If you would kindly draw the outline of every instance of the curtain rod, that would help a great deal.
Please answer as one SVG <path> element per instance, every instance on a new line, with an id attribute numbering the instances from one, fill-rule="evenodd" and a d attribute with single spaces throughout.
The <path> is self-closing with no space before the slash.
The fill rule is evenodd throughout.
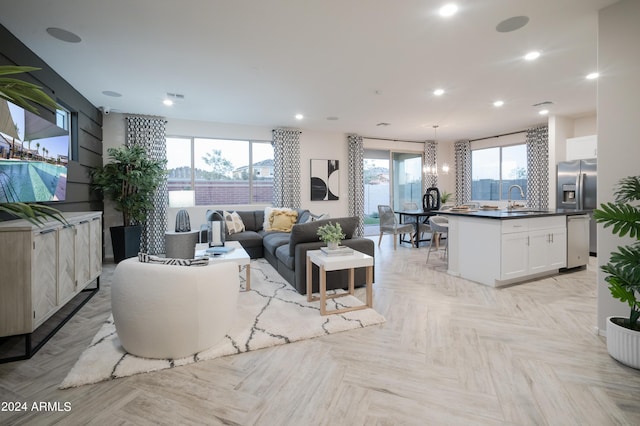
<path id="1" fill-rule="evenodd" d="M 378 140 L 386 141 L 399 142 L 419 143 L 424 143 L 425 141 L 406 140 L 398 139 L 382 138 L 372 137 L 368 137 L 364 136 L 361 138 L 365 139 Z"/>
<path id="2" fill-rule="evenodd" d="M 503 134 L 492 136 L 481 138 L 471 140 L 468 142 L 471 142 L 489 139 L 502 137 L 506 136 L 513 135 L 526 132 L 526 130 L 521 130 L 523 131 L 517 131 Z"/>

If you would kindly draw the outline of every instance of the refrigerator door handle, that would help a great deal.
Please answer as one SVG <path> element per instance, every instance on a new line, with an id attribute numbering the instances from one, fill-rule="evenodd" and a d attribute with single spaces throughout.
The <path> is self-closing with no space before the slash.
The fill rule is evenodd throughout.
<path id="1" fill-rule="evenodd" d="M 584 178 L 586 174 L 580 173 L 579 172 L 576 178 L 576 209 L 579 210 L 583 210 L 584 206 L 583 193 Z"/>

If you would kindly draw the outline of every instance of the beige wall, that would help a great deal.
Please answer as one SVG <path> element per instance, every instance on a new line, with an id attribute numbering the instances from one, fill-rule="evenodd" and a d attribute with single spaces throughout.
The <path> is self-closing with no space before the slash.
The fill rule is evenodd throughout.
<path id="1" fill-rule="evenodd" d="M 640 74 L 640 50 L 637 45 L 640 40 L 640 0 L 623 0 L 611 6 L 603 9 L 599 12 L 598 47 L 598 68 L 600 75 L 598 82 L 598 203 L 613 201 L 612 189 L 621 177 L 640 174 L 640 85 L 638 81 Z M 629 310 L 627 306 L 612 298 L 604 280 L 604 274 L 599 270 L 597 284 L 597 325 L 601 333 L 605 330 L 607 317 L 614 315 L 628 315 Z M 605 264 L 611 252 L 619 245 L 630 242 L 611 235 L 609 229 L 605 230 L 599 225 L 598 232 L 598 265 Z"/>

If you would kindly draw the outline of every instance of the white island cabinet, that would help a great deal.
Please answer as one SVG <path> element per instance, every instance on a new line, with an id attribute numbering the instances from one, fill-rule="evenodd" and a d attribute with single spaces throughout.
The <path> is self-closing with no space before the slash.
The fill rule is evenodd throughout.
<path id="1" fill-rule="evenodd" d="M 448 273 L 490 286 L 499 286 L 527 280 L 555 273 L 561 268 L 566 267 L 566 247 L 567 239 L 565 215 L 546 215 L 535 217 L 526 215 L 501 218 L 470 215 L 450 215 L 449 220 L 449 260 Z"/>

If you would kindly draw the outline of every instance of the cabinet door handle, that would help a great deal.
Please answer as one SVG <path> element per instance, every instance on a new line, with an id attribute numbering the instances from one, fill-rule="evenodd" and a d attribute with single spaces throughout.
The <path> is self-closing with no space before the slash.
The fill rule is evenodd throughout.
<path id="1" fill-rule="evenodd" d="M 42 234 L 46 234 L 57 231 L 54 229 L 49 229 L 41 231 L 40 232 L 41 236 Z"/>

